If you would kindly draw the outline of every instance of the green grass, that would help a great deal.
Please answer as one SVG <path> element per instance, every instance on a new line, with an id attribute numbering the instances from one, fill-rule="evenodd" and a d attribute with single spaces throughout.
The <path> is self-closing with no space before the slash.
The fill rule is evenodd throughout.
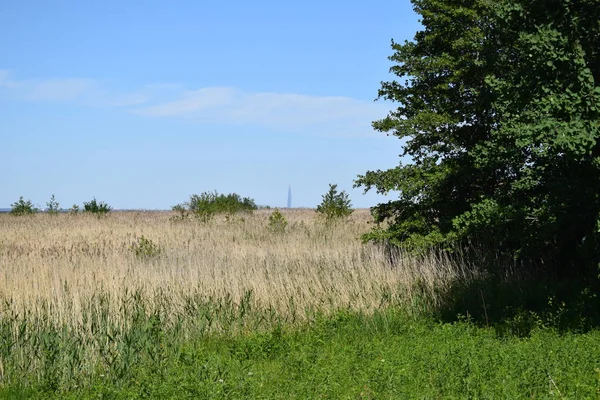
<path id="1" fill-rule="evenodd" d="M 594 330 L 584 333 L 560 333 L 551 329 L 535 329 L 525 338 L 498 332 L 492 328 L 479 327 L 469 322 L 441 323 L 423 318 L 412 318 L 395 309 L 387 309 L 370 316 L 342 311 L 328 317 L 319 317 L 302 327 L 279 323 L 262 332 L 240 331 L 222 334 L 205 334 L 177 341 L 172 331 L 158 329 L 152 337 L 132 346 L 140 349 L 134 363 L 124 372 L 116 368 L 94 371 L 85 379 L 66 382 L 64 377 L 52 382 L 52 375 L 15 379 L 0 389 L 1 398 L 120 399 L 155 398 L 225 399 L 246 398 L 288 399 L 293 398 L 367 399 L 501 398 L 511 399 L 528 398 L 600 398 L 600 331 Z M 59 348 L 57 357 L 61 358 L 68 349 Z"/>

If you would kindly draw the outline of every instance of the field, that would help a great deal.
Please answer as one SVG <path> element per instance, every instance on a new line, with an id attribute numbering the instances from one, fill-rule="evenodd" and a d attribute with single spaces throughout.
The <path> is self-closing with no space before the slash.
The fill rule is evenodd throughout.
<path id="1" fill-rule="evenodd" d="M 261 210 L 251 215 L 219 217 L 212 221 L 178 220 L 175 214 L 155 212 L 115 212 L 101 219 L 91 215 L 34 215 L 26 218 L 0 214 L 0 396 L 31 398 L 441 398 L 453 397 L 558 398 L 600 398 L 600 332 L 591 328 L 582 333 L 559 332 L 540 323 L 522 335 L 500 334 L 496 327 L 475 325 L 467 315 L 452 323 L 441 321 L 435 313 L 455 289 L 483 279 L 476 265 L 453 263 L 439 256 L 391 255 L 378 245 L 360 243 L 359 236 L 371 229 L 369 211 L 357 210 L 347 222 L 330 225 L 318 219 L 313 210 L 282 210 L 290 224 L 283 231 L 269 226 L 269 210 Z M 493 307 L 482 293 L 472 303 L 490 319 Z"/>

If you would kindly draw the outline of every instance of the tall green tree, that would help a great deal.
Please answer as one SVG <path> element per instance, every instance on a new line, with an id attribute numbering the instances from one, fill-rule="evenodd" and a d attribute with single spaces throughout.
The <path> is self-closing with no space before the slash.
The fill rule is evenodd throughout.
<path id="1" fill-rule="evenodd" d="M 390 58 L 395 64 L 391 69 L 398 79 L 383 83 L 378 97 L 400 103 L 387 117 L 373 123 L 374 128 L 403 139 L 403 156 L 409 156 L 413 162 L 385 171 L 370 171 L 358 177 L 356 185 L 384 193 L 399 191 L 399 199 L 373 207 L 376 221 L 389 221 L 389 228 L 373 230 L 366 238 L 411 247 L 446 246 L 473 243 L 515 256 L 525 261 L 561 267 L 560 272 L 574 272 L 586 267 L 597 267 L 600 260 L 600 56 L 600 2 L 596 0 L 413 0 L 414 9 L 422 18 L 423 29 L 413 39 L 402 44 L 391 42 L 394 53 Z"/>

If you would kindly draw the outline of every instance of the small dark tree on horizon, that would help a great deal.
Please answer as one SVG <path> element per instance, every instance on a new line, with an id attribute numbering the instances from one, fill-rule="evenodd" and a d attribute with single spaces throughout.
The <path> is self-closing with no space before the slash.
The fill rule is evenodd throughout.
<path id="1" fill-rule="evenodd" d="M 322 196 L 322 202 L 317 207 L 316 212 L 324 216 L 327 221 L 332 221 L 342 219 L 348 217 L 353 211 L 351 208 L 351 203 L 348 194 L 344 191 L 338 193 L 337 188 L 337 184 L 329 184 L 329 189 L 327 193 Z"/>
<path id="2" fill-rule="evenodd" d="M 277 207 L 269 216 L 268 220 L 269 222 L 269 228 L 272 232 L 277 233 L 283 233 L 288 225 L 288 221 Z"/>
<path id="3" fill-rule="evenodd" d="M 51 215 L 58 215 L 61 209 L 60 210 L 60 205 L 57 200 L 56 202 L 55 196 L 56 195 L 52 194 L 50 200 L 46 203 L 47 209 L 47 213 Z"/>
<path id="4" fill-rule="evenodd" d="M 30 200 L 25 201 L 23 197 L 24 196 L 20 196 L 19 200 L 11 205 L 11 209 L 10 214 L 16 216 L 30 215 L 35 214 L 38 210 L 33 204 Z"/>
<path id="5" fill-rule="evenodd" d="M 101 216 L 99 215 L 104 215 L 110 212 L 112 209 L 109 205 L 101 201 L 99 203 L 94 196 L 94 198 L 91 201 L 83 203 L 84 207 L 83 211 L 89 213 L 95 214 Z"/>

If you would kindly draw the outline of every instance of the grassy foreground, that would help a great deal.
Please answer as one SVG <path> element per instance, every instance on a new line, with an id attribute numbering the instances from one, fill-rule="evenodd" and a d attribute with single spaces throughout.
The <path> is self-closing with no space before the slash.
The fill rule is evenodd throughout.
<path id="1" fill-rule="evenodd" d="M 512 399 L 577 398 L 600 398 L 600 332 L 560 335 L 550 330 L 536 330 L 526 339 L 497 337 L 493 329 L 479 328 L 468 322 L 445 324 L 407 317 L 404 313 L 392 309 L 366 316 L 358 313 L 342 312 L 319 318 L 307 326 L 289 329 L 278 326 L 267 332 L 195 338 L 167 351 L 146 344 L 146 350 L 135 365 L 122 377 L 99 374 L 82 386 L 63 391 L 39 383 L 26 387 L 11 385 L 0 390 L 3 398 L 134 399 L 138 398 L 177 399 L 280 398 L 378 399 L 385 398 L 508 398 Z M 152 352 L 162 353 L 162 357 L 153 357 Z"/>
<path id="2" fill-rule="evenodd" d="M 511 398 L 600 398 L 600 332 L 587 308 L 595 308 L 592 291 L 581 298 L 575 308 L 552 296 L 546 313 L 520 312 L 506 324 L 494 324 L 507 303 L 518 312 L 528 291 L 495 292 L 476 285 L 487 277 L 477 265 L 451 263 L 434 255 L 417 259 L 407 255 L 386 253 L 385 249 L 359 242 L 359 235 L 370 229 L 368 212 L 359 210 L 344 224 L 326 225 L 315 218 L 314 211 L 284 210 L 289 223 L 285 230 L 269 228 L 267 211 L 203 223 L 192 220 L 178 220 L 170 213 L 116 213 L 100 219 L 90 215 L 36 215 L 29 217 L 0 216 L 0 398 Z M 467 321 L 440 323 L 438 309 L 455 319 L 457 311 L 480 317 L 478 325 Z"/>

